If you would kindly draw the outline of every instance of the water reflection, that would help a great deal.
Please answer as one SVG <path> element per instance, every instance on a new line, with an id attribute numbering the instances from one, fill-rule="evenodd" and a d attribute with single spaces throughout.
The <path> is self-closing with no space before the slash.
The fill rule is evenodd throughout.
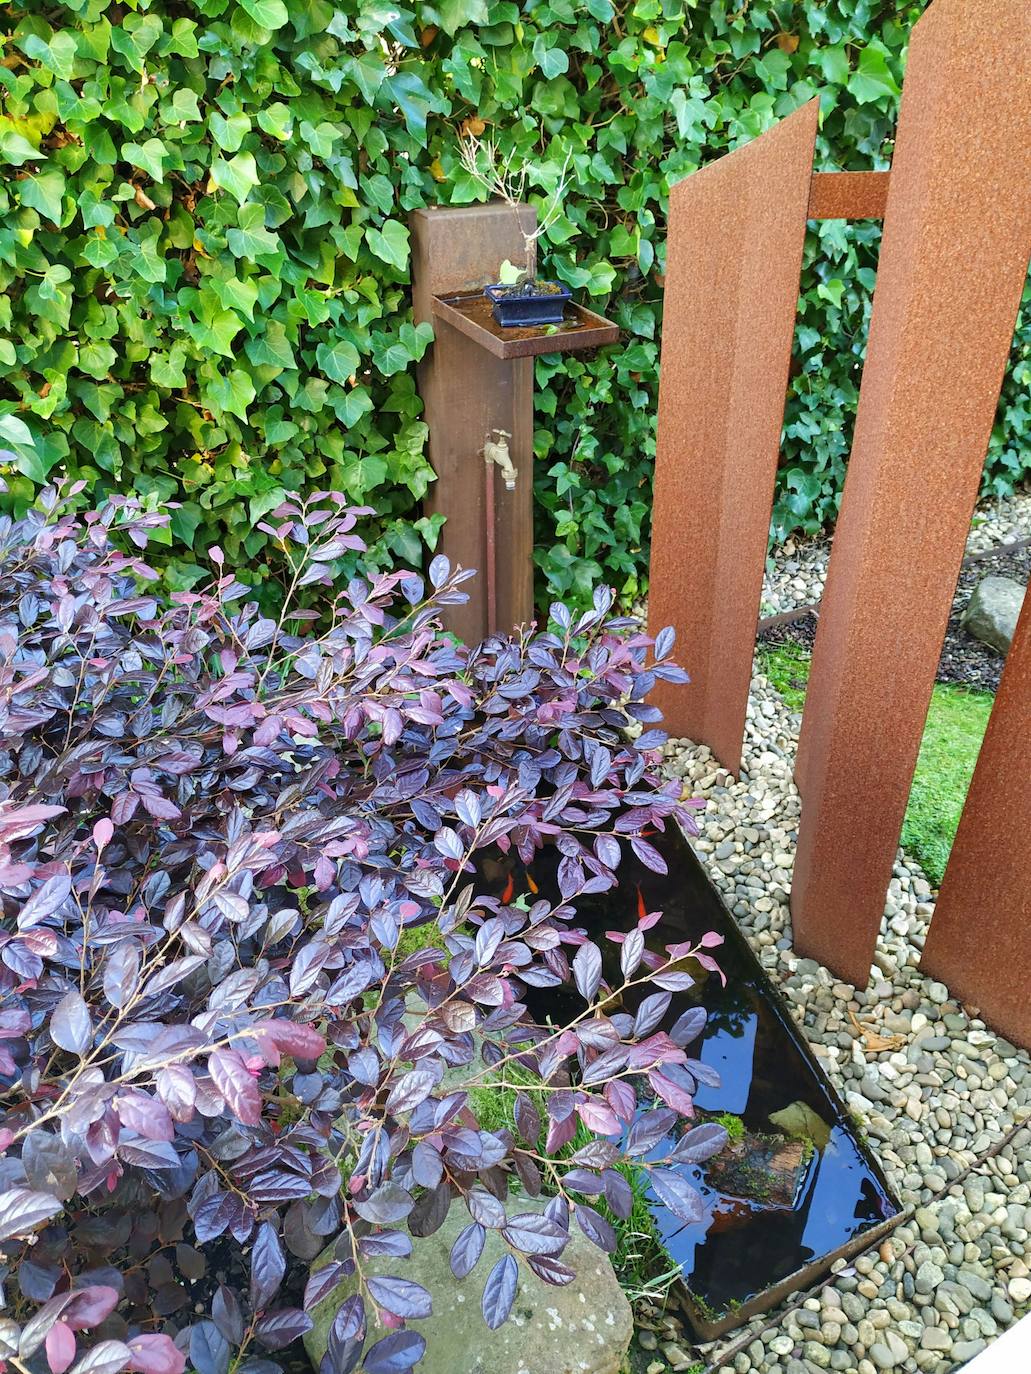
<path id="1" fill-rule="evenodd" d="M 687 842 L 676 832 L 652 838 L 666 858 L 671 876 L 661 877 L 629 857 L 622 864 L 618 889 L 580 902 L 580 922 L 591 932 L 632 928 L 643 911 L 663 910 L 663 921 L 648 934 L 648 944 L 657 951 L 673 941 L 697 941 L 704 932 L 716 929 L 725 939 L 717 954 L 728 984 L 695 965 L 696 987 L 673 996 L 664 1030 L 690 1005 L 703 1004 L 709 1014 L 705 1034 L 691 1051 L 721 1074 L 720 1088 L 700 1087 L 695 1103 L 701 1112 L 734 1114 L 748 1132 L 770 1135 L 778 1130 L 769 1117 L 788 1108 L 823 1124 L 820 1146 L 808 1159 L 793 1206 L 775 1206 L 728 1196 L 708 1186 L 702 1167 L 684 1166 L 707 1202 L 705 1219 L 686 1227 L 652 1196 L 654 1225 L 692 1294 L 700 1298 L 710 1316 L 744 1304 L 812 1262 L 830 1256 L 863 1231 L 898 1212 L 879 1167 L 855 1135 L 842 1107 Z M 553 991 L 528 999 L 535 1016 L 564 1016 L 577 1009 L 576 994 L 561 990 L 561 1007 Z M 511 857 L 482 870 L 499 896 L 514 875 L 517 890 L 526 875 Z M 544 852 L 533 864 L 533 879 L 542 896 L 555 899 L 554 856 Z M 618 950 L 600 939 L 606 957 L 606 976 L 618 983 Z M 628 996 L 625 1009 L 632 1013 L 641 994 Z M 656 1158 L 669 1147 L 659 1143 Z"/>

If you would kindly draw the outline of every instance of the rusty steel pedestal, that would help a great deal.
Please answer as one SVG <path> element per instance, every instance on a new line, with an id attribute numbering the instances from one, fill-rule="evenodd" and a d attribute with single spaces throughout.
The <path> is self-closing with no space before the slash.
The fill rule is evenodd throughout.
<path id="1" fill-rule="evenodd" d="M 532 618 L 532 562 L 533 358 L 508 361 L 495 357 L 471 338 L 435 316 L 433 298 L 480 288 L 497 281 L 504 260 L 535 270 L 535 253 L 528 262 L 523 232 L 532 233 L 536 217 L 531 207 L 489 206 L 416 210 L 411 217 L 414 318 L 433 324 L 436 339 L 418 369 L 418 381 L 429 429 L 429 458 L 437 477 L 426 496 L 425 511 L 446 516 L 438 549 L 455 564 L 477 569 L 481 576 L 466 585 L 469 602 L 448 609 L 447 628 L 467 642 L 476 643 L 488 634 L 485 576 L 486 558 L 487 473 L 481 452 L 491 430 L 506 430 L 518 478 L 514 493 L 495 479 L 496 518 L 504 548 L 498 550 L 497 611 L 499 624 L 509 627 Z"/>
<path id="2" fill-rule="evenodd" d="M 563 326 L 501 330 L 477 304 L 482 288 L 498 281 L 505 260 L 534 273 L 536 265 L 535 243 L 525 241 L 536 227 L 536 213 L 532 206 L 495 203 L 467 207 L 417 210 L 411 216 L 415 320 L 432 323 L 436 339 L 417 371 L 429 432 L 429 458 L 436 474 L 424 504 L 427 512 L 446 516 L 438 548 L 454 563 L 481 574 L 467 585 L 468 603 L 447 609 L 446 628 L 473 645 L 496 629 L 504 633 L 533 618 L 533 356 L 615 342 L 617 327 L 571 302 Z M 505 434 L 517 476 L 514 491 L 484 461 L 484 445 L 495 431 Z"/>

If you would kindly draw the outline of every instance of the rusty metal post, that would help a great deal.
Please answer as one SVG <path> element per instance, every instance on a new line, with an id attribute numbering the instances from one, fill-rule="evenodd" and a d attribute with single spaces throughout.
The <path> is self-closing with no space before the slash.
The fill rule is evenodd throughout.
<path id="1" fill-rule="evenodd" d="M 497 280 L 504 260 L 535 270 L 535 245 L 531 245 L 529 261 L 522 232 L 532 233 L 537 215 L 531 206 L 512 207 L 501 203 L 466 207 L 417 209 L 411 217 L 414 319 L 433 323 L 436 339 L 418 369 L 418 381 L 429 431 L 429 460 L 436 474 L 424 504 L 428 513 L 440 512 L 447 517 L 438 548 L 456 564 L 477 569 L 479 576 L 465 586 L 471 597 L 467 605 L 449 608 L 446 627 L 467 642 L 476 643 L 487 634 L 486 568 L 486 474 L 482 448 L 490 430 L 501 429 L 510 434 L 509 447 L 518 476 L 515 492 L 508 492 L 492 468 L 498 538 L 497 623 L 505 629 L 532 618 L 533 358 L 501 360 L 441 319 L 433 317 L 433 297 L 480 288 Z"/>
<path id="2" fill-rule="evenodd" d="M 982 1016 L 1008 1038 L 1031 1049 L 1031 596 L 1026 596 L 958 829 L 921 960 L 922 970 L 946 983 L 954 993 L 979 1007 Z"/>
<path id="3" fill-rule="evenodd" d="M 758 138 L 681 181 L 671 189 L 661 361 L 648 623 L 652 632 L 670 623 L 677 631 L 676 656 L 693 676 L 688 686 L 658 685 L 653 695 L 671 733 L 707 743 L 727 769 L 739 767 L 794 326 L 819 103 L 815 99 Z"/>
<path id="4" fill-rule="evenodd" d="M 884 234 L 855 434 L 814 652 L 796 774 L 804 798 L 791 902 L 796 947 L 857 985 L 867 981 L 934 678 L 1026 273 L 1031 232 L 1031 147 L 1027 124 L 1031 98 L 1031 9 L 1025 0 L 935 0 L 913 30 L 886 208 Z"/>

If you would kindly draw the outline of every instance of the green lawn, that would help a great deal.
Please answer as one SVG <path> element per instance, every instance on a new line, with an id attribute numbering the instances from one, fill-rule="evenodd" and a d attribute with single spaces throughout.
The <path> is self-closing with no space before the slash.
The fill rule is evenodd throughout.
<path id="1" fill-rule="evenodd" d="M 937 886 L 941 880 L 993 702 L 992 694 L 944 684 L 935 684 L 902 833 L 902 846 L 920 863 L 930 882 Z M 796 645 L 760 646 L 761 668 L 792 709 L 802 710 L 809 667 L 809 655 Z"/>

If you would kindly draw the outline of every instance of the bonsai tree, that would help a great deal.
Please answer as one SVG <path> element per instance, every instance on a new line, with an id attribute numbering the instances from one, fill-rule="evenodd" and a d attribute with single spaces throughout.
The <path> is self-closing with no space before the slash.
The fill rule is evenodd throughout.
<path id="1" fill-rule="evenodd" d="M 83 516 L 74 512 L 80 485 L 45 492 L 37 509 L 0 524 L 0 1360 L 20 1374 L 180 1374 L 187 1361 L 200 1374 L 268 1374 L 274 1355 L 311 1327 L 308 1312 L 344 1274 L 357 1274 L 357 1291 L 338 1311 L 323 1374 L 414 1365 L 426 1343 L 407 1323 L 429 1313 L 429 1294 L 403 1275 L 413 1238 L 433 1233 L 459 1198 L 470 1218 L 450 1261 L 456 1276 L 475 1270 L 487 1227 L 500 1230 L 508 1249 L 480 1284 L 485 1319 L 494 1327 L 507 1318 L 522 1263 L 551 1285 L 571 1279 L 561 1255 L 574 1225 L 605 1249 L 632 1200 L 618 1161 L 633 1160 L 677 1215 L 697 1222 L 704 1209 L 677 1164 L 707 1157 L 726 1139 L 719 1126 L 688 1128 L 665 1159 L 644 1158 L 691 1108 L 694 1079 L 689 1047 L 705 1017 L 693 1011 L 661 1030 L 688 955 L 713 968 L 708 939 L 694 949 L 645 942 L 652 915 L 617 946 L 577 925 L 577 899 L 611 887 L 623 852 L 662 868 L 649 834 L 692 821 L 678 788 L 655 774 L 656 712 L 642 700 L 656 678 L 678 679 L 667 631 L 653 643 L 612 611 L 608 591 L 582 617 L 553 606 L 553 628 L 464 648 L 440 633 L 438 614 L 471 575 L 435 558 L 428 577 L 397 570 L 333 587 L 333 562 L 362 544 L 343 498 L 325 493 L 281 506 L 263 527 L 282 547 L 292 572 L 279 618 L 264 616 L 216 547 L 210 586 L 165 597 L 143 553 L 165 517 L 118 496 Z M 492 893 L 481 875 L 484 855 L 532 857 L 547 843 L 561 853 L 556 899 Z M 482 1082 L 515 1089 L 517 1133 L 481 1129 L 471 1087 Z M 525 996 L 568 983 L 580 1008 L 559 1026 L 535 1022 Z M 365 1332 L 373 1305 L 394 1330 L 370 1349 Z M 396 1256 L 396 1278 L 365 1275 L 368 1256 Z M 336 1258 L 305 1281 L 309 1260 L 332 1241 Z M 467 1085 L 449 1090 L 444 1073 L 466 1064 Z M 543 1192 L 552 1198 L 542 1215 L 524 1201 Z M 565 1148 L 581 1128 L 592 1143 Z"/>
<path id="2" fill-rule="evenodd" d="M 517 172 L 510 161 L 505 160 L 494 138 L 484 139 L 468 132 L 460 137 L 460 156 L 462 167 L 488 194 L 510 206 L 523 240 L 525 261 L 528 265 L 536 243 L 559 218 L 567 186 L 570 156 L 567 152 L 556 186 L 545 203 L 545 207 L 532 231 L 526 230 L 520 211 L 523 206 L 529 168 L 524 162 Z M 539 280 L 535 274 L 506 260 L 502 265 L 498 284 L 511 296 L 543 296 L 568 293 L 556 282 Z"/>

